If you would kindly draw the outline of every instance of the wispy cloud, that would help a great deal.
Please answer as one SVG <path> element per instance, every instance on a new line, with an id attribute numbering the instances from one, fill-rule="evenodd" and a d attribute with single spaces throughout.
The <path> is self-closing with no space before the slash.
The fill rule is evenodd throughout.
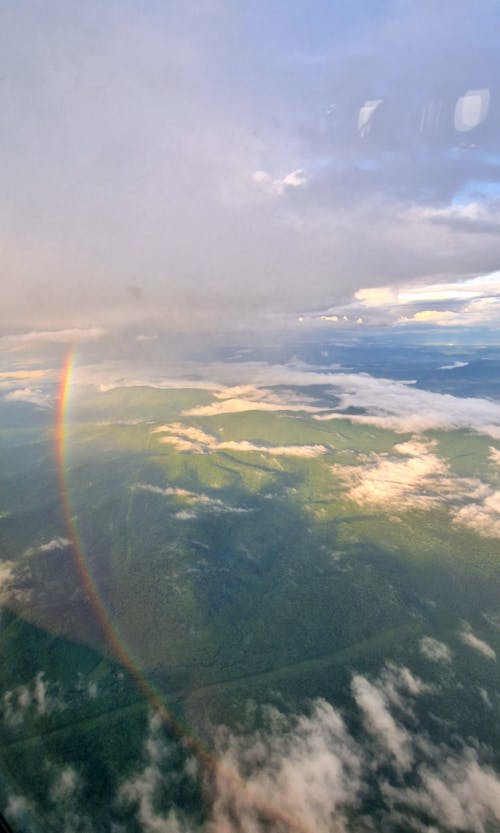
<path id="1" fill-rule="evenodd" d="M 47 542 L 34 547 L 29 548 L 25 553 L 25 555 L 30 556 L 40 553 L 53 552 L 59 550 L 64 550 L 70 546 L 70 540 L 62 536 L 57 536 Z"/>
<path id="2" fill-rule="evenodd" d="M 175 487 L 160 487 L 149 484 L 139 483 L 131 487 L 135 490 L 145 491 L 167 497 L 179 498 L 187 503 L 209 508 L 217 512 L 240 513 L 245 513 L 252 510 L 242 507 L 235 507 L 228 504 L 218 498 L 211 497 L 203 493 L 197 493 Z M 187 513 L 182 511 L 176 515 L 182 519 L 195 516 L 195 513 Z"/>
<path id="3" fill-rule="evenodd" d="M 18 348 L 27 347 L 32 345 L 55 344 L 73 344 L 100 339 L 106 334 L 106 330 L 100 327 L 92 327 L 88 328 L 75 328 L 55 330 L 34 330 L 23 333 L 0 336 L 0 344 L 4 347 Z"/>
<path id="4" fill-rule="evenodd" d="M 153 434 L 162 433 L 167 435 L 160 438 L 161 442 L 173 445 L 177 451 L 203 453 L 222 451 L 247 452 L 256 452 L 276 456 L 284 456 L 308 458 L 313 458 L 328 453 L 327 447 L 322 445 L 294 445 L 272 446 L 250 442 L 245 440 L 237 441 L 229 441 L 219 440 L 214 436 L 202 430 L 192 426 L 186 426 L 181 423 L 173 423 L 169 425 L 159 426 L 153 430 Z"/>
<path id="5" fill-rule="evenodd" d="M 496 653 L 490 645 L 475 635 L 471 627 L 468 623 L 465 623 L 463 628 L 459 635 L 462 642 L 487 658 L 491 660 L 496 660 Z"/>

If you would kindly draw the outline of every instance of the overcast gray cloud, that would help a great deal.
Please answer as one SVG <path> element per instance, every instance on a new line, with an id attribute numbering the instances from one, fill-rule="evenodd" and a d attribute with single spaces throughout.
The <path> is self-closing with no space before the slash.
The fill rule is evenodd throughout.
<path id="1" fill-rule="evenodd" d="M 416 2 L 355 3 L 346 8 L 316 0 L 304 11 L 302 4 L 240 6 L 217 0 L 197 4 L 148 2 L 52 4 L 49 11 L 28 0 L 1 7 L 0 146 L 5 201 L 0 208 L 3 265 L 1 325 L 5 328 L 100 327 L 158 316 L 171 328 L 232 327 L 258 320 L 261 312 L 325 308 L 352 295 L 356 289 L 406 280 L 445 280 L 493 271 L 499 264 L 497 193 L 499 189 L 498 124 L 498 50 L 491 35 L 495 2 Z"/>

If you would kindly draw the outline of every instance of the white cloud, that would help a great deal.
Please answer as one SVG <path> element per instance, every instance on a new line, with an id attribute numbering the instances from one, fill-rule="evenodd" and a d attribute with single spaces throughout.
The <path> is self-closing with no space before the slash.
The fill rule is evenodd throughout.
<path id="1" fill-rule="evenodd" d="M 301 445 L 269 446 L 253 443 L 245 440 L 239 441 L 220 441 L 214 436 L 202 430 L 192 426 L 186 426 L 181 423 L 173 423 L 169 425 L 163 425 L 153 429 L 152 433 L 167 433 L 159 441 L 173 445 L 177 451 L 183 451 L 203 453 L 222 451 L 249 452 L 257 452 L 274 456 L 286 456 L 308 458 L 318 457 L 329 451 L 324 445 Z"/>
<path id="2" fill-rule="evenodd" d="M 395 445 L 392 450 L 402 457 L 373 454 L 369 456 L 370 464 L 357 466 L 334 466 L 331 470 L 347 484 L 349 498 L 359 504 L 389 505 L 394 504 L 405 509 L 412 508 L 427 509 L 437 504 L 443 492 L 449 489 L 449 481 L 446 477 L 448 469 L 444 461 L 435 454 L 431 443 L 413 441 Z"/>
<path id="3" fill-rule="evenodd" d="M 39 389 L 26 387 L 24 388 L 10 391 L 4 395 L 5 401 L 19 402 L 26 402 L 44 408 L 50 407 L 53 401 L 53 398 Z"/>
<path id="4" fill-rule="evenodd" d="M 32 716 L 39 718 L 57 711 L 65 710 L 66 706 L 61 695 L 60 687 L 56 684 L 51 684 L 46 681 L 44 671 L 39 671 L 31 681 L 4 693 L 2 706 L 4 722 L 9 728 L 13 728 L 21 724 L 29 711 Z"/>
<path id="5" fill-rule="evenodd" d="M 489 274 L 467 279 L 436 283 L 416 283 L 360 289 L 355 292 L 354 298 L 368 307 L 403 306 L 426 302 L 467 301 L 483 297 L 500 296 L 500 270 Z"/>
<path id="6" fill-rule="evenodd" d="M 341 402 L 338 411 L 327 414 L 317 414 L 314 418 L 320 420 L 346 418 L 361 424 L 371 424 L 403 433 L 410 432 L 421 432 L 435 428 L 468 428 L 495 438 L 500 437 L 500 403 L 488 399 L 468 397 L 464 398 L 423 390 L 415 387 L 413 382 L 376 378 L 364 373 L 356 374 L 333 373 L 323 375 L 323 382 L 339 389 Z M 368 413 L 346 416 L 338 412 L 352 406 L 365 409 Z"/>
<path id="7" fill-rule="evenodd" d="M 490 447 L 489 450 L 489 458 L 491 462 L 500 467 L 500 449 L 498 449 L 494 447 Z"/>
<path id="8" fill-rule="evenodd" d="M 252 180 L 264 193 L 274 196 L 281 196 L 289 189 L 301 188 L 307 186 L 307 178 L 302 169 L 295 169 L 281 178 L 274 178 L 269 174 L 262 170 L 255 171 L 252 175 Z"/>
<path id="9" fill-rule="evenodd" d="M 458 509 L 454 513 L 454 521 L 468 527 L 474 531 L 485 537 L 500 538 L 500 490 L 494 491 L 488 487 L 486 494 L 480 502 L 472 503 L 466 505 Z"/>
<path id="10" fill-rule="evenodd" d="M 346 833 L 348 826 L 345 810 L 358 804 L 361 792 L 363 763 L 361 750 L 349 733 L 339 713 L 328 702 L 318 699 L 313 705 L 310 715 L 287 719 L 275 711 L 270 716 L 276 727 L 269 732 L 258 732 L 252 737 L 239 737 L 221 732 L 218 741 L 219 766 L 216 773 L 215 798 L 206 833 L 226 832 L 260 833 L 271 828 L 313 830 L 317 833 Z"/>
<path id="11" fill-rule="evenodd" d="M 137 818 L 144 833 L 188 833 L 188 828 L 172 808 L 165 816 L 157 811 L 156 802 L 164 784 L 164 780 L 161 769 L 161 764 L 168 755 L 169 751 L 168 747 L 163 740 L 160 732 L 161 722 L 157 716 L 151 715 L 149 721 L 149 729 L 144 748 L 146 758 L 144 767 L 121 785 L 117 798 L 119 803 L 125 806 L 135 807 Z"/>
<path id="12" fill-rule="evenodd" d="M 259 400 L 237 397 L 239 398 L 224 398 L 220 401 L 208 405 L 198 406 L 188 409 L 183 412 L 184 415 L 200 416 L 212 416 L 229 413 L 239 413 L 249 411 L 262 411 L 266 412 L 283 411 L 287 411 L 310 412 L 315 413 L 320 409 L 304 402 L 298 402 L 292 399 L 287 401 L 282 399 L 273 401 L 266 399 Z"/>
<path id="13" fill-rule="evenodd" d="M 479 763 L 476 750 L 469 748 L 460 755 L 450 754 L 440 761 L 438 766 L 424 765 L 418 770 L 420 785 L 414 788 L 395 788 L 383 783 L 383 793 L 397 806 L 403 806 L 407 813 L 411 808 L 424 813 L 443 829 L 450 829 L 454 831 L 472 831 L 478 833 L 496 829 L 500 820 L 500 779 L 492 769 Z M 437 828 L 425 828 L 430 831 Z"/>
<path id="14" fill-rule="evenodd" d="M 413 756 L 408 732 L 397 724 L 389 709 L 388 699 L 382 688 L 371 683 L 364 677 L 360 675 L 354 675 L 351 686 L 355 700 L 363 715 L 363 719 L 367 730 L 376 738 L 379 743 L 394 759 L 398 768 L 403 772 L 408 770 L 412 764 Z"/>
<path id="15" fill-rule="evenodd" d="M 38 553 L 43 553 L 66 549 L 71 543 L 69 539 L 61 536 L 57 536 L 49 541 L 36 547 L 32 547 L 25 551 L 25 555 L 31 556 Z"/>
<path id="16" fill-rule="evenodd" d="M 459 636 L 462 642 L 487 658 L 492 660 L 496 660 L 496 653 L 492 647 L 483 640 L 482 640 L 474 634 L 470 625 L 465 624 L 463 629 L 460 633 Z"/>
<path id="17" fill-rule="evenodd" d="M 424 637 L 419 641 L 419 645 L 421 652 L 425 657 L 433 662 L 441 662 L 450 663 L 452 658 L 450 650 L 446 644 L 438 640 L 431 637 Z"/>

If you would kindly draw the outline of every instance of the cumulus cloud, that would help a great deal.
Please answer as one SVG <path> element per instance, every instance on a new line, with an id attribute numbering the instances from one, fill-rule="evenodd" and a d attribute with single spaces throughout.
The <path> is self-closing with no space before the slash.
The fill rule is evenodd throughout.
<path id="1" fill-rule="evenodd" d="M 259 833 L 273 826 L 280 830 L 313 830 L 319 833 L 344 833 L 348 828 L 346 810 L 357 806 L 361 795 L 363 763 L 361 749 L 350 735 L 340 714 L 324 700 L 316 700 L 310 713 L 287 720 L 278 713 L 274 714 L 276 726 L 273 732 L 259 732 L 251 738 L 220 733 L 217 745 L 220 760 L 215 781 L 215 798 L 206 833 L 214 833 L 221 830 Z"/>
<path id="2" fill-rule="evenodd" d="M 420 696 L 441 696 L 407 667 L 388 663 L 373 677 L 354 673 L 351 681 L 350 704 L 345 714 L 323 699 L 317 698 L 300 714 L 285 714 L 270 706 L 260 709 L 257 729 L 240 727 L 237 733 L 219 725 L 212 735 L 214 754 L 208 772 L 191 752 L 180 748 L 163 730 L 160 714 L 150 714 L 142 759 L 109 799 L 109 811 L 125 812 L 146 833 L 263 833 L 270 830 L 324 833 L 346 833 L 353 829 L 378 829 L 393 833 L 402 829 L 419 833 L 440 829 L 466 833 L 484 833 L 500 822 L 500 776 L 489 763 L 494 753 L 471 738 L 465 742 L 454 736 L 453 746 L 433 743 L 416 716 L 415 705 Z M 56 769 L 46 792 L 51 806 L 47 815 L 54 830 L 94 830 L 88 808 L 83 806 L 83 779 L 73 765 L 62 765 Z M 187 786 L 192 795 L 203 789 L 205 800 L 204 822 L 176 804 L 176 798 Z M 8 817 L 19 822 L 29 806 L 21 795 L 10 796 Z M 359 731 L 355 712 L 361 717 L 366 734 Z M 201 756 L 206 763 L 206 749 Z"/>
<path id="3" fill-rule="evenodd" d="M 500 490 L 495 491 L 488 489 L 487 493 L 481 502 L 475 503 L 471 503 L 460 508 L 455 511 L 453 518 L 456 523 L 466 526 L 484 537 L 491 537 L 496 538 L 500 537 Z"/>
<path id="4" fill-rule="evenodd" d="M 366 466 L 335 466 L 331 469 L 347 484 L 349 498 L 362 505 L 368 504 L 381 505 L 396 504 L 405 508 L 414 508 L 427 509 L 436 504 L 449 481 L 444 479 L 448 472 L 448 468 L 444 461 L 434 453 L 432 443 L 414 441 L 395 445 L 391 456 L 374 454 L 369 455 L 370 463 Z"/>
<path id="5" fill-rule="evenodd" d="M 445 829 L 482 833 L 500 817 L 500 777 L 488 765 L 481 762 L 477 749 L 463 744 L 461 749 L 434 745 L 419 725 L 413 711 L 414 699 L 433 690 L 404 666 L 388 665 L 372 680 L 356 673 L 352 679 L 352 693 L 371 742 L 364 738 L 356 741 L 341 714 L 324 700 L 316 699 L 306 714 L 286 716 L 274 709 L 268 709 L 264 727 L 255 732 L 237 735 L 220 728 L 216 740 L 218 762 L 209 795 L 212 799 L 208 822 L 201 828 L 207 833 L 262 833 L 270 829 L 343 833 L 359 824 L 360 829 L 372 829 L 375 820 L 362 814 L 362 801 L 377 782 L 382 798 L 378 800 L 380 829 L 391 831 L 403 829 L 419 831 L 432 830 L 438 825 Z M 422 827 L 421 812 L 428 816 L 428 826 Z"/>
<path id="6" fill-rule="evenodd" d="M 483 537 L 500 537 L 500 493 L 477 478 L 458 477 L 451 474 L 448 464 L 435 453 L 436 442 L 415 438 L 411 441 L 394 445 L 391 453 L 363 455 L 358 466 L 333 465 L 332 472 L 346 485 L 348 498 L 361 505 L 391 507 L 394 511 L 412 509 L 429 509 L 437 506 L 448 507 L 452 522 L 466 526 Z"/>
<path id="7" fill-rule="evenodd" d="M 314 458 L 327 453 L 328 449 L 322 445 L 294 445 L 272 446 L 254 443 L 245 440 L 237 441 L 229 441 L 219 440 L 214 436 L 196 427 L 183 425 L 182 423 L 173 423 L 156 427 L 152 433 L 163 433 L 168 435 L 161 437 L 161 442 L 173 445 L 177 451 L 187 451 L 201 453 L 221 451 L 250 452 L 257 452 L 277 456 L 286 456 L 308 458 Z"/>
<path id="8" fill-rule="evenodd" d="M 462 642 L 487 658 L 491 660 L 496 660 L 496 653 L 490 645 L 475 635 L 470 625 L 465 623 L 463 628 L 459 635 Z"/>
<path id="9" fill-rule="evenodd" d="M 423 637 L 419 642 L 420 651 L 426 658 L 433 662 L 438 662 L 450 663 L 452 658 L 451 652 L 446 644 L 432 637 Z"/>

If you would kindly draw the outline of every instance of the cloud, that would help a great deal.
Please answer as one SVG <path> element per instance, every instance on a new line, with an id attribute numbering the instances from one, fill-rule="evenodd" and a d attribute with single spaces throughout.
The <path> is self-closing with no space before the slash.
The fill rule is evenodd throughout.
<path id="1" fill-rule="evenodd" d="M 431 637 L 423 637 L 419 642 L 420 652 L 430 661 L 439 663 L 441 662 L 450 663 L 452 658 L 450 650 L 446 644 L 438 640 Z"/>
<path id="2" fill-rule="evenodd" d="M 491 325 L 500 322 L 500 271 L 451 281 L 444 278 L 438 282 L 421 280 L 410 283 L 395 283 L 391 285 L 366 287 L 356 290 L 351 300 L 309 317 L 311 323 L 320 320 L 352 326 L 359 316 L 363 316 L 363 322 L 372 325 L 388 324 L 393 325 L 440 326 L 438 327 Z M 445 222 L 445 218 L 478 224 L 480 216 L 483 229 L 487 221 L 484 206 L 455 206 L 450 209 L 418 209 L 419 222 L 429 220 Z M 500 226 L 500 202 L 496 207 L 495 222 L 487 220 L 496 231 Z"/>
<path id="3" fill-rule="evenodd" d="M 409 738 L 407 732 L 398 726 L 389 711 L 383 694 L 365 678 L 356 675 L 352 682 L 352 689 L 356 702 L 363 713 L 363 717 L 367 730 L 376 737 L 379 741 L 395 759 L 402 771 L 406 771 L 410 767 L 412 760 Z"/>
<path id="4" fill-rule="evenodd" d="M 33 380 L 42 378 L 53 371 L 46 369 L 32 369 L 28 370 L 20 370 L 4 371 L 0 372 L 0 380 L 8 382 L 21 379 L 28 379 Z"/>
<path id="5" fill-rule="evenodd" d="M 373 743 L 355 741 L 340 713 L 324 700 L 315 700 L 306 714 L 286 717 L 274 709 L 269 709 L 266 725 L 256 733 L 236 735 L 220 729 L 217 744 L 218 759 L 212 807 L 208 823 L 203 829 L 210 833 L 221 830 L 231 833 L 262 833 L 272 827 L 322 833 L 344 833 L 353 827 L 373 826 L 374 820 L 363 815 L 362 800 L 370 796 L 374 781 L 379 788 L 377 830 L 425 830 L 420 821 L 423 810 L 428 817 L 426 831 L 439 824 L 445 829 L 483 832 L 500 814 L 500 778 L 489 766 L 480 762 L 478 750 L 464 745 L 459 749 L 433 745 L 413 714 L 413 703 L 419 695 L 433 690 L 405 667 L 391 665 L 372 681 L 356 673 L 352 680 L 352 693 Z M 395 714 L 405 718 L 411 729 L 402 726 Z"/>
<path id="6" fill-rule="evenodd" d="M 363 455 L 360 464 L 353 466 L 333 465 L 331 471 L 347 486 L 347 497 L 362 506 L 375 506 L 390 507 L 394 510 L 418 509 L 423 510 L 438 506 L 448 507 L 453 523 L 466 526 L 483 537 L 500 537 L 500 493 L 477 478 L 465 478 L 452 475 L 446 462 L 435 453 L 436 441 L 414 440 L 394 445 L 391 453 Z"/>
<path id="7" fill-rule="evenodd" d="M 241 507 L 234 507 L 227 504 L 218 498 L 214 498 L 202 493 L 196 493 L 176 487 L 160 487 L 149 484 L 138 483 L 131 487 L 135 490 L 140 490 L 168 497 L 175 497 L 183 499 L 189 504 L 193 504 L 209 508 L 217 512 L 240 513 L 245 513 L 252 510 Z M 189 513 L 183 512 L 176 514 L 182 519 L 187 519 Z M 193 512 L 190 516 L 195 516 Z"/>
<path id="8" fill-rule="evenodd" d="M 482 833 L 497 826 L 500 819 L 500 779 L 492 769 L 479 763 L 476 750 L 469 748 L 460 756 L 450 754 L 441 761 L 439 767 L 422 766 L 419 771 L 420 786 L 415 788 L 396 788 L 384 783 L 382 792 L 396 806 L 403 806 L 406 811 L 413 809 L 418 813 L 424 813 L 443 828 L 458 831 L 473 831 L 473 833 Z"/>
<path id="9" fill-rule="evenodd" d="M 412 508 L 429 509 L 440 501 L 442 494 L 449 487 L 449 480 L 445 478 L 448 472 L 445 462 L 433 452 L 434 444 L 414 441 L 395 445 L 392 450 L 401 457 L 373 454 L 369 455 L 370 465 L 352 466 L 333 466 L 332 471 L 342 479 L 348 487 L 348 496 L 358 504 L 389 505 L 395 504 L 406 509 Z"/>
<path id="10" fill-rule="evenodd" d="M 481 501 L 476 503 L 471 503 L 460 508 L 454 512 L 454 522 L 464 525 L 483 536 L 496 538 L 500 537 L 500 490 L 495 491 L 488 488 L 485 495 Z"/>
<path id="11" fill-rule="evenodd" d="M 216 437 L 193 426 L 186 426 L 181 423 L 174 423 L 170 425 L 163 425 L 153 429 L 153 433 L 167 433 L 167 436 L 160 437 L 161 442 L 173 445 L 177 451 L 203 453 L 223 451 L 248 452 L 255 452 L 267 454 L 274 456 L 286 456 L 308 458 L 314 458 L 328 453 L 328 449 L 322 445 L 299 445 L 269 446 L 253 443 L 245 440 L 239 441 L 219 441 Z"/>
<path id="12" fill-rule="evenodd" d="M 206 406 L 185 410 L 184 415 L 207 415 L 256 410 L 260 410 L 259 403 L 267 410 L 313 413 L 313 418 L 321 420 L 347 419 L 355 423 L 375 425 L 402 433 L 424 431 L 435 428 L 467 428 L 500 439 L 500 403 L 486 398 L 454 396 L 421 389 L 414 382 L 375 377 L 365 373 L 347 373 L 338 371 L 338 365 L 319 368 L 297 362 L 282 365 L 263 362 L 246 362 L 207 363 L 203 368 L 204 380 L 189 378 L 193 374 L 199 374 L 201 365 L 186 363 L 181 366 L 182 375 L 166 378 L 150 366 L 141 368 L 142 375 L 131 379 L 130 366 L 120 362 L 108 362 L 95 366 L 79 367 L 76 383 L 80 385 L 94 384 L 104 391 L 115 387 L 144 386 L 166 389 L 188 388 L 212 391 L 216 401 Z M 291 391 L 277 393 L 268 389 L 272 385 L 310 387 L 328 387 L 341 400 L 335 412 L 314 398 L 314 390 L 311 397 Z M 234 387 L 229 387 L 237 379 L 239 392 L 244 389 L 244 396 L 233 396 Z M 367 412 L 355 415 L 342 413 L 352 407 Z"/>
<path id="13" fill-rule="evenodd" d="M 318 414 L 313 417 L 319 420 L 347 418 L 356 423 L 375 425 L 400 432 L 422 432 L 435 428 L 467 428 L 500 439 L 500 403 L 484 398 L 464 398 L 423 390 L 415 387 L 413 382 L 376 378 L 364 373 L 356 374 L 333 373 L 323 376 L 324 383 L 338 388 L 341 401 L 337 411 L 326 414 Z M 369 413 L 357 415 L 345 415 L 340 412 L 350 407 L 364 408 Z"/>
<path id="14" fill-rule="evenodd" d="M 100 327 L 91 327 L 89 328 L 73 328 L 56 330 L 32 331 L 18 334 L 6 335 L 0 337 L 0 343 L 5 347 L 27 347 L 32 345 L 53 344 L 73 344 L 101 339 L 107 331 Z"/>
<path id="15" fill-rule="evenodd" d="M 26 402 L 42 408 L 47 408 L 51 406 L 53 402 L 53 397 L 39 389 L 34 389 L 27 387 L 26 388 L 10 391 L 4 395 L 4 400 L 10 402 Z"/>
<path id="16" fill-rule="evenodd" d="M 302 188 L 307 185 L 307 177 L 301 169 L 296 169 L 281 178 L 274 178 L 263 170 L 257 170 L 252 175 L 252 181 L 268 195 L 277 196 L 282 196 L 287 189 Z"/>
<path id="17" fill-rule="evenodd" d="M 122 784 L 117 795 L 117 804 L 131 808 L 135 808 L 135 812 L 143 833 L 188 833 L 188 828 L 173 808 L 165 815 L 159 812 L 157 808 L 158 796 L 165 791 L 166 780 L 162 772 L 162 764 L 168 756 L 170 751 L 161 734 L 161 720 L 155 715 L 150 715 L 148 733 L 144 746 L 145 758 L 145 764 L 142 770 L 137 771 L 134 775 Z"/>
<path id="18" fill-rule="evenodd" d="M 443 365 L 438 369 L 443 370 L 450 370 L 457 369 L 463 367 L 469 366 L 469 362 L 463 361 L 459 361 L 457 360 L 450 364 Z"/>
<path id="19" fill-rule="evenodd" d="M 361 795 L 363 762 L 360 748 L 350 735 L 340 714 L 324 700 L 315 700 L 310 713 L 287 719 L 274 710 L 275 731 L 259 732 L 253 737 L 240 737 L 220 732 L 217 744 L 220 763 L 216 773 L 215 794 L 210 820 L 207 825 L 207 833 L 223 830 L 260 833 L 273 825 L 278 829 L 314 830 L 318 833 L 344 833 L 348 828 L 346 810 L 357 806 Z"/>
<path id="20" fill-rule="evenodd" d="M 462 642 L 487 658 L 492 660 L 496 660 L 496 653 L 493 648 L 474 634 L 471 627 L 466 623 L 463 629 L 460 633 L 459 636 Z"/>
<path id="21" fill-rule="evenodd" d="M 16 565 L 14 561 L 7 560 L 3 561 L 0 561 L 0 603 L 6 603 L 12 595 L 16 569 Z"/>
<path id="22" fill-rule="evenodd" d="M 44 671 L 39 671 L 29 683 L 17 687 L 4 693 L 2 700 L 2 709 L 4 722 L 8 728 L 14 728 L 22 724 L 27 714 L 35 718 L 40 718 L 57 711 L 65 710 L 66 705 L 62 697 L 60 686 L 46 681 Z"/>
<path id="23" fill-rule="evenodd" d="M 441 691 L 413 674 L 409 667 L 388 663 L 373 677 L 353 674 L 344 713 L 320 697 L 310 702 L 301 714 L 283 713 L 271 706 L 262 706 L 250 721 L 233 732 L 222 725 L 213 729 L 211 765 L 206 771 L 192 753 L 173 741 L 162 727 L 161 715 L 150 713 L 141 759 L 108 799 L 106 810 L 114 827 L 114 812 L 118 810 L 117 827 L 124 815 L 146 833 L 265 833 L 270 830 L 324 833 L 346 833 L 353 829 L 378 829 L 393 833 L 402 829 L 423 833 L 440 829 L 464 833 L 481 833 L 496 828 L 500 819 L 500 777 L 490 764 L 495 752 L 472 738 L 460 739 L 454 731 L 451 743 L 434 744 L 417 717 L 415 707 L 418 697 L 441 697 Z M 85 782 L 72 763 L 45 767 L 52 777 L 46 791 L 49 802 L 46 815 L 52 829 L 90 831 L 97 828 L 86 798 Z M 10 795 L 7 817 L 30 829 L 25 820 L 28 804 L 21 795 Z M 203 820 L 178 803 L 185 794 L 204 798 Z M 359 731 L 357 716 L 363 720 L 365 733 Z"/>
<path id="24" fill-rule="evenodd" d="M 416 208 L 443 209 L 460 199 L 481 204 L 496 176 L 497 109 L 481 107 L 488 94 L 496 101 L 496 52 L 487 34 L 495 24 L 493 7 L 444 1 L 437 26 L 433 7 L 372 5 L 362 19 L 355 6 L 341 13 L 335 4 L 312 2 L 307 27 L 297 6 L 287 16 L 259 3 L 248 10 L 207 1 L 196 15 L 189 4 L 153 4 L 145 11 L 133 2 L 119 15 L 114 8 L 77 5 L 64 14 L 34 15 L 28 32 L 18 7 L 8 6 L 2 16 L 2 30 L 8 32 L 4 61 L 12 69 L 2 81 L 2 95 L 9 106 L 10 128 L 4 135 L 5 187 L 12 197 L 2 219 L 5 271 L 2 314 L 7 325 L 40 322 L 111 322 L 152 317 L 197 331 L 204 314 L 214 332 L 223 324 L 255 322 L 263 310 L 327 305 L 345 296 L 353 286 L 430 277 L 461 276 L 488 269 L 499 259 L 496 236 L 448 226 L 409 213 Z M 483 90 L 470 90 L 470 55 L 478 76 L 485 79 Z M 25 104 L 37 94 L 41 105 L 36 111 Z M 266 187 L 276 199 L 257 199 Z"/>
<path id="25" fill-rule="evenodd" d="M 36 547 L 29 548 L 24 555 L 31 556 L 38 553 L 45 553 L 59 550 L 63 550 L 70 546 L 71 544 L 70 540 L 61 536 L 57 536 L 49 541 Z"/>
<path id="26" fill-rule="evenodd" d="M 299 397 L 290 397 L 287 399 L 274 396 L 274 397 L 269 396 L 260 400 L 251 398 L 233 397 L 222 396 L 220 401 L 207 405 L 194 407 L 183 412 L 184 415 L 201 416 L 213 416 L 228 413 L 239 413 L 249 411 L 262 411 L 266 412 L 285 411 L 310 412 L 315 413 L 320 409 L 304 401 L 300 401 Z M 261 392 L 265 395 L 265 390 Z"/>
<path id="27" fill-rule="evenodd" d="M 489 458 L 494 465 L 499 466 L 500 466 L 500 449 L 498 449 L 494 447 L 490 447 L 489 450 Z"/>

